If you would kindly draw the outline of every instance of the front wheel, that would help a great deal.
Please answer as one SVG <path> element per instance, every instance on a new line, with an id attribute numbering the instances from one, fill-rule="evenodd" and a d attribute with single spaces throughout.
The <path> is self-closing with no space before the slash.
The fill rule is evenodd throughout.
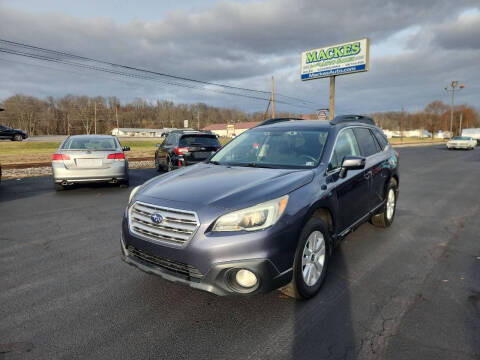
<path id="1" fill-rule="evenodd" d="M 320 290 L 326 275 L 329 256 L 330 236 L 326 226 L 319 218 L 312 218 L 307 223 L 303 229 L 301 234 L 295 255 L 293 267 L 293 277 L 291 282 L 286 286 L 280 290 L 285 294 L 291 297 L 299 299 L 307 299 L 312 297 Z"/>
<path id="2" fill-rule="evenodd" d="M 18 134 L 15 134 L 13 137 L 13 141 L 22 141 L 23 139 L 22 135 Z"/>
<path id="3" fill-rule="evenodd" d="M 385 228 L 390 226 L 393 222 L 395 214 L 396 208 L 397 198 L 398 194 L 396 181 L 392 179 L 387 190 L 386 197 L 386 202 L 382 209 L 381 213 L 374 215 L 371 219 L 371 223 L 376 226 Z"/>
<path id="4" fill-rule="evenodd" d="M 155 156 L 155 166 L 157 171 L 159 172 L 163 170 L 164 170 L 162 166 L 160 164 L 158 156 Z"/>

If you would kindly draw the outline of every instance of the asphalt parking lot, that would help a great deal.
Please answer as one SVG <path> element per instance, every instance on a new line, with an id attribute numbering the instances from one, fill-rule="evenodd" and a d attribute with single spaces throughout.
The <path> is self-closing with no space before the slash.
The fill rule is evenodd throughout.
<path id="1" fill-rule="evenodd" d="M 395 222 L 389 229 L 380 229 L 366 223 L 347 238 L 334 254 L 323 289 L 314 299 L 300 302 L 287 298 L 277 291 L 254 297 L 219 297 L 166 281 L 128 266 L 120 260 L 119 238 L 121 218 L 130 190 L 111 186 L 85 186 L 58 193 L 53 190 L 51 178 L 43 177 L 3 181 L 0 188 L 0 359 L 250 359 L 480 359 L 480 148 L 473 151 L 447 151 L 444 146 L 399 148 L 401 169 L 400 195 Z M 130 171 L 132 187 L 156 175 L 154 169 Z"/>

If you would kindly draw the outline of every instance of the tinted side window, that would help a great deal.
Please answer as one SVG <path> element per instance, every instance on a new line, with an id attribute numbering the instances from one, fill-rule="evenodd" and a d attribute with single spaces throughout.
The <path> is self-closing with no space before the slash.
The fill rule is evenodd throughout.
<path id="1" fill-rule="evenodd" d="M 355 128 L 354 131 L 357 138 L 359 144 L 362 150 L 363 156 L 367 157 L 372 155 L 380 151 L 379 145 L 373 137 L 369 129 L 365 128 Z"/>
<path id="2" fill-rule="evenodd" d="M 171 145 L 173 144 L 174 134 L 171 134 L 167 136 L 164 142 L 164 145 L 169 146 L 167 145 Z"/>
<path id="3" fill-rule="evenodd" d="M 388 140 L 382 131 L 378 129 L 374 129 L 373 132 L 376 138 L 382 149 L 383 150 L 384 150 L 388 147 L 389 143 Z"/>
<path id="4" fill-rule="evenodd" d="M 340 132 L 338 136 L 329 166 L 329 170 L 335 169 L 341 167 L 342 162 L 345 156 L 360 156 L 360 151 L 358 146 L 357 141 L 353 133 L 352 129 L 347 129 Z"/>

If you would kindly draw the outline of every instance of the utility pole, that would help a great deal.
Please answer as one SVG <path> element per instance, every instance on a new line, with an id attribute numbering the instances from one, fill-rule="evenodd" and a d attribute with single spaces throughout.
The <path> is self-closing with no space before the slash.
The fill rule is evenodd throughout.
<path id="1" fill-rule="evenodd" d="M 335 76 L 330 76 L 330 88 L 329 107 L 329 120 L 333 120 L 335 116 Z"/>
<path id="2" fill-rule="evenodd" d="M 197 130 L 200 130 L 200 113 L 198 109 L 197 112 Z"/>
<path id="3" fill-rule="evenodd" d="M 94 133 L 97 134 L 97 126 L 96 111 L 96 102 L 94 102 Z"/>
<path id="4" fill-rule="evenodd" d="M 454 135 L 453 134 L 453 115 L 454 107 L 455 93 L 457 86 L 459 91 L 465 87 L 464 83 L 460 85 L 458 81 L 452 81 L 449 88 L 449 85 L 444 88 L 446 92 L 451 92 L 451 107 L 450 111 L 451 115 L 450 124 L 450 136 Z"/>
<path id="5" fill-rule="evenodd" d="M 404 123 L 405 117 L 405 111 L 403 107 L 402 108 L 402 116 L 400 122 L 400 131 L 401 141 L 403 144 L 403 138 L 404 134 L 403 127 L 404 129 L 404 124 L 401 123 Z"/>
<path id="6" fill-rule="evenodd" d="M 268 102 L 266 110 L 263 117 L 263 120 L 266 120 L 267 119 L 268 111 L 269 113 L 269 108 L 271 103 L 271 99 L 269 99 L 269 102 Z"/>
<path id="7" fill-rule="evenodd" d="M 118 105 L 116 105 L 115 110 L 115 114 L 116 120 L 117 130 L 119 130 L 119 126 L 118 115 Z"/>
<path id="8" fill-rule="evenodd" d="M 275 118 L 275 110 L 274 93 L 274 76 L 272 76 L 272 87 L 271 94 L 272 110 L 272 119 Z"/>
<path id="9" fill-rule="evenodd" d="M 67 135 L 70 136 L 70 124 L 68 112 L 67 114 Z"/>
<path id="10" fill-rule="evenodd" d="M 460 119 L 459 124 L 460 122 L 459 136 L 461 136 L 462 132 L 462 127 L 463 113 L 460 113 Z"/>

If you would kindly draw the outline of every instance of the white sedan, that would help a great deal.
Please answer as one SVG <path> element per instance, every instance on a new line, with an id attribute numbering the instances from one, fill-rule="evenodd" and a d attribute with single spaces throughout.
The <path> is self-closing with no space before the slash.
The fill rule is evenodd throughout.
<path id="1" fill-rule="evenodd" d="M 446 145 L 449 150 L 454 149 L 474 149 L 477 143 L 478 142 L 471 137 L 463 136 L 455 136 L 454 138 L 449 141 L 448 141 Z"/>

